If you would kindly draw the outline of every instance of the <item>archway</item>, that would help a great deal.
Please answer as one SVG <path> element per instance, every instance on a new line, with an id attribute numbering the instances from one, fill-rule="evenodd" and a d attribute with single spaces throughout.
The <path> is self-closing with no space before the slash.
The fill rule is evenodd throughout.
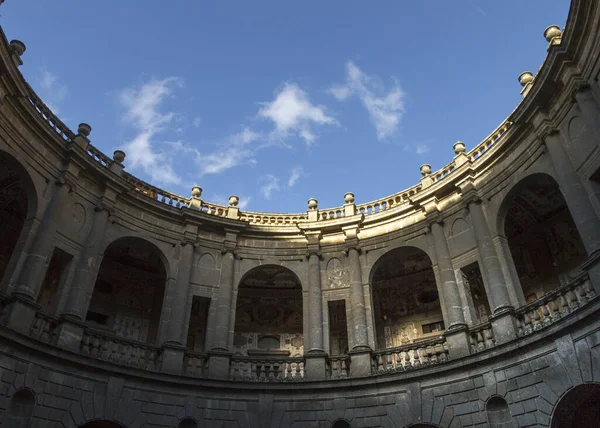
<path id="1" fill-rule="evenodd" d="M 578 268 L 587 258 L 587 254 L 563 196 L 556 181 L 550 176 L 545 174 L 535 174 L 525 178 L 513 188 L 504 203 L 500 215 L 500 225 L 505 234 L 526 301 L 530 302 L 558 288 L 578 273 Z"/>
<path id="2" fill-rule="evenodd" d="M 125 428 L 124 426 L 116 422 L 108 420 L 94 420 L 96 421 L 91 421 L 86 423 L 83 425 L 79 426 L 79 428 Z"/>
<path id="3" fill-rule="evenodd" d="M 343 419 L 342 419 L 335 421 L 332 426 L 332 428 L 351 428 L 351 426 L 349 422 Z"/>
<path id="4" fill-rule="evenodd" d="M 119 239 L 110 244 L 105 251 L 94 288 L 93 294 L 86 317 L 86 322 L 100 328 L 106 329 L 123 338 L 150 343 L 157 342 L 159 323 L 167 275 L 162 253 L 152 244 L 140 238 L 127 237 Z"/>
<path id="5" fill-rule="evenodd" d="M 550 428 L 563 428 L 567 427 L 588 428 L 594 428 L 598 426 L 598 422 L 600 415 L 600 384 L 585 384 L 577 386 L 570 390 L 560 399 L 555 407 L 551 420 Z"/>
<path id="6" fill-rule="evenodd" d="M 371 280 L 377 347 L 381 349 L 399 346 L 439 335 L 445 329 L 436 282 L 431 260 L 425 252 L 417 248 L 411 247 L 402 247 L 390 251 L 381 257 L 373 267 Z"/>
<path id="7" fill-rule="evenodd" d="M 181 420 L 178 425 L 178 428 L 198 428 L 198 424 L 194 419 L 190 418 L 186 418 L 182 420 Z"/>
<path id="8" fill-rule="evenodd" d="M 5 274 L 11 275 L 12 268 L 16 263 L 18 247 L 24 244 L 24 239 L 28 232 L 31 223 L 27 221 L 34 218 L 37 206 L 37 199 L 34 186 L 29 175 L 23 166 L 15 158 L 0 150 L 0 243 L 0 280 L 4 285 L 9 279 L 4 278 Z"/>
<path id="9" fill-rule="evenodd" d="M 505 399 L 499 396 L 490 397 L 486 403 L 486 412 L 488 420 L 490 427 L 495 428 L 508 427 L 512 427 L 511 416 L 508 405 Z"/>
<path id="10" fill-rule="evenodd" d="M 31 390 L 23 388 L 16 391 L 12 396 L 9 403 L 8 408 L 1 420 L 1 425 L 16 428 L 25 428 L 30 426 L 35 406 L 35 395 Z"/>
<path id="11" fill-rule="evenodd" d="M 253 269 L 244 276 L 240 282 L 237 295 L 234 335 L 234 352 L 243 355 L 262 354 L 274 352 L 283 356 L 302 356 L 304 352 L 303 333 L 302 290 L 300 281 L 292 271 L 281 266 L 273 265 L 265 265 Z"/>

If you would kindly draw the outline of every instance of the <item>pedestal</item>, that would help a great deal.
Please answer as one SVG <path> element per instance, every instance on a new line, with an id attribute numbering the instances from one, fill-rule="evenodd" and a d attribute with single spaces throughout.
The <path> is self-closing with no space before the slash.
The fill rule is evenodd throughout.
<path id="1" fill-rule="evenodd" d="M 56 329 L 56 333 L 57 341 L 56 345 L 64 349 L 79 353 L 85 327 L 84 323 L 80 321 L 64 317 L 62 317 Z"/>
<path id="2" fill-rule="evenodd" d="M 511 308 L 497 312 L 490 317 L 491 325 L 494 337 L 495 344 L 497 345 L 511 341 L 517 338 L 516 320 L 514 314 L 514 310 Z"/>
<path id="3" fill-rule="evenodd" d="M 211 379 L 218 379 L 225 380 L 229 379 L 230 371 L 230 367 L 232 354 L 226 351 L 212 350 L 208 352 L 208 377 Z"/>
<path id="4" fill-rule="evenodd" d="M 349 351 L 350 361 L 350 377 L 359 377 L 370 376 L 372 373 L 372 358 L 371 351 L 368 347 L 364 349 L 360 349 Z"/>
<path id="5" fill-rule="evenodd" d="M 305 369 L 304 380 L 325 380 L 327 377 L 327 354 L 322 351 L 311 351 L 305 355 Z"/>
<path id="6" fill-rule="evenodd" d="M 177 374 L 183 374 L 183 359 L 186 347 L 176 344 L 165 343 L 162 347 L 162 362 L 161 371 L 166 373 Z"/>
<path id="7" fill-rule="evenodd" d="M 449 350 L 449 357 L 453 359 L 460 358 L 466 356 L 470 354 L 470 344 L 468 331 L 466 325 L 460 325 L 446 331 L 443 336 L 446 340 L 446 345 Z"/>
<path id="8" fill-rule="evenodd" d="M 11 301 L 5 310 L 6 317 L 4 321 L 7 327 L 22 334 L 29 335 L 36 313 L 41 307 L 31 299 L 18 295 L 13 295 Z"/>

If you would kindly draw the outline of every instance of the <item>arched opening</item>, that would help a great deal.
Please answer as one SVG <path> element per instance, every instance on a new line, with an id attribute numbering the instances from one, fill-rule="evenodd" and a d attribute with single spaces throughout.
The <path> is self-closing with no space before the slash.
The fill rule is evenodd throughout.
<path id="1" fill-rule="evenodd" d="M 303 333 L 302 290 L 300 282 L 296 275 L 288 269 L 278 265 L 265 265 L 253 269 L 244 276 L 240 282 L 237 296 L 234 335 L 234 352 L 243 355 L 270 354 L 274 353 L 284 356 L 300 356 L 304 354 Z"/>
<path id="2" fill-rule="evenodd" d="M 125 428 L 124 426 L 116 422 L 108 420 L 96 420 L 94 421 L 90 421 L 78 427 L 80 428 Z"/>
<path id="3" fill-rule="evenodd" d="M 345 420 L 341 419 L 336 421 L 335 421 L 332 426 L 332 428 L 350 428 L 351 426 L 349 422 Z"/>
<path id="4" fill-rule="evenodd" d="M 31 390 L 22 388 L 16 391 L 12 396 L 5 414 L 1 421 L 3 426 L 18 428 L 25 428 L 30 426 L 31 420 L 35 406 L 35 395 Z"/>
<path id="5" fill-rule="evenodd" d="M 598 427 L 600 412 L 600 384 L 583 384 L 575 387 L 566 393 L 558 402 L 553 412 L 551 420 L 551 428 L 577 427 L 578 428 L 593 428 Z"/>
<path id="6" fill-rule="evenodd" d="M 119 239 L 109 245 L 104 254 L 95 285 L 86 320 L 95 327 L 106 329 L 119 337 L 149 343 L 157 342 L 159 322 L 167 275 L 161 252 L 152 244 L 142 239 L 129 237 Z"/>
<path id="7" fill-rule="evenodd" d="M 493 396 L 487 401 L 486 406 L 486 412 L 488 420 L 491 428 L 495 428 L 512 427 L 511 416 L 508 405 L 505 399 L 499 396 Z"/>
<path id="8" fill-rule="evenodd" d="M 445 329 L 436 282 L 431 260 L 425 252 L 413 247 L 402 247 L 390 251 L 380 258 L 373 268 L 371 281 L 377 344 L 379 349 L 395 347 L 437 336 Z"/>
<path id="9" fill-rule="evenodd" d="M 503 228 L 510 250 L 526 301 L 530 302 L 554 290 L 564 284 L 579 272 L 578 268 L 587 258 L 587 254 L 559 186 L 553 178 L 545 174 L 534 174 L 523 179 L 511 192 L 504 204 L 504 211 L 501 211 L 501 218 L 504 222 Z"/>
<path id="10" fill-rule="evenodd" d="M 30 225 L 26 224 L 26 220 L 34 218 L 37 200 L 33 184 L 26 170 L 11 156 L 4 152 L 0 151 L 0 243 L 0 281 L 4 282 L 4 274 L 10 274 L 12 269 L 9 268 L 9 264 L 16 265 L 16 259 L 11 263 L 11 259 L 19 246 L 23 244 Z"/>
<path id="11" fill-rule="evenodd" d="M 437 428 L 438 426 L 436 425 L 424 423 L 420 423 L 418 424 L 409 425 L 405 428 Z"/>
<path id="12" fill-rule="evenodd" d="M 198 428 L 198 424 L 197 423 L 194 419 L 190 418 L 185 418 L 178 424 L 178 428 Z"/>

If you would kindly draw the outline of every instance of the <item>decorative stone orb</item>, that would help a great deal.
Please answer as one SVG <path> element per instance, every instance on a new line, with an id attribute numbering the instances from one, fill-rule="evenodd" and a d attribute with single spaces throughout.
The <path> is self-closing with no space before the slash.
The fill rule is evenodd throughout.
<path id="1" fill-rule="evenodd" d="M 456 155 L 463 153 L 465 153 L 466 149 L 465 143 L 461 141 L 457 141 L 453 146 L 454 151 Z"/>
<path id="2" fill-rule="evenodd" d="M 431 167 L 429 164 L 425 164 L 420 167 L 420 171 L 423 176 L 427 176 L 431 174 Z"/>
<path id="3" fill-rule="evenodd" d="M 120 150 L 116 150 L 113 154 L 113 160 L 119 163 L 122 163 L 124 160 L 126 156 L 125 152 L 124 152 Z"/>
<path id="4" fill-rule="evenodd" d="M 229 205 L 233 207 L 239 206 L 238 205 L 239 201 L 239 197 L 234 195 L 233 195 L 229 197 Z"/>
<path id="5" fill-rule="evenodd" d="M 316 210 L 318 206 L 318 200 L 314 198 L 310 198 L 308 201 L 308 209 L 311 210 Z"/>
<path id="6" fill-rule="evenodd" d="M 85 136 L 83 137 L 88 137 L 90 134 L 92 129 L 90 125 L 86 123 L 80 123 L 78 127 L 78 134 Z"/>
<path id="7" fill-rule="evenodd" d="M 528 84 L 529 84 L 533 82 L 534 78 L 533 74 L 530 72 L 524 72 L 519 75 L 518 79 L 521 85 L 524 87 Z"/>
<path id="8" fill-rule="evenodd" d="M 544 32 L 544 36 L 547 41 L 550 42 L 555 38 L 563 36 L 562 35 L 562 31 L 561 31 L 559 26 L 555 25 L 552 25 L 547 28 Z"/>
<path id="9" fill-rule="evenodd" d="M 24 43 L 19 40 L 13 40 L 10 42 L 10 46 L 13 51 L 17 56 L 21 57 L 26 50 L 26 47 Z"/>
<path id="10" fill-rule="evenodd" d="M 344 199 L 345 203 L 348 204 L 354 203 L 355 199 L 354 194 L 351 192 L 347 192 L 346 194 L 345 192 Z"/>
<path id="11" fill-rule="evenodd" d="M 201 198 L 200 197 L 202 193 L 202 188 L 198 186 L 193 186 L 192 189 L 192 197 L 199 198 Z"/>

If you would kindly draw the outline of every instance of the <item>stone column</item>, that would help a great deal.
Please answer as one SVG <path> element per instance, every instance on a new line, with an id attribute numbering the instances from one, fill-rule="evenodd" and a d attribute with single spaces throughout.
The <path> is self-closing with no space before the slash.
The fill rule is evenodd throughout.
<path id="1" fill-rule="evenodd" d="M 230 359 L 231 355 L 229 352 L 228 345 L 230 330 L 230 320 L 232 303 L 233 281 L 234 277 L 235 259 L 234 249 L 230 246 L 226 245 L 223 250 L 216 311 L 214 325 L 214 335 L 211 341 L 212 348 L 209 352 L 209 377 L 219 379 L 227 379 L 229 375 Z"/>
<path id="2" fill-rule="evenodd" d="M 506 342 L 516 338 L 516 329 L 514 317 L 514 308 L 511 303 L 501 265 L 493 243 L 489 229 L 481 204 L 481 200 L 478 199 L 468 202 L 468 207 L 478 246 L 479 253 L 488 282 L 489 294 L 489 301 L 493 313 L 491 320 L 495 340 L 497 344 Z"/>
<path id="3" fill-rule="evenodd" d="M 167 322 L 163 346 L 163 355 L 162 370 L 166 372 L 180 373 L 182 369 L 183 358 L 186 347 L 182 340 L 182 332 L 186 327 L 184 324 L 188 307 L 187 302 L 189 291 L 189 286 L 195 246 L 192 241 L 187 240 L 181 243 L 181 252 L 177 275 L 175 282 L 175 286 L 171 289 L 171 296 L 167 295 L 165 299 L 165 304 L 169 306 L 163 309 L 163 314 L 170 312 L 170 316 Z"/>
<path id="4" fill-rule="evenodd" d="M 458 357 L 469 354 L 469 343 L 465 320 L 455 275 L 443 227 L 443 221 L 434 221 L 429 224 L 435 250 L 442 293 L 449 325 L 446 327 L 446 331 L 444 335 L 450 348 L 450 357 Z"/>
<path id="5" fill-rule="evenodd" d="M 558 132 L 554 132 L 545 136 L 544 139 L 550 158 L 555 170 L 557 179 L 572 217 L 586 250 L 592 259 L 596 260 L 600 258 L 600 220 L 597 215 L 582 182 L 568 156 L 564 147 L 563 142 Z M 596 293 L 600 293 L 600 263 L 591 263 L 588 268 Z"/>
<path id="6" fill-rule="evenodd" d="M 83 335 L 85 316 L 90 303 L 99 269 L 102 261 L 102 243 L 110 211 L 101 204 L 96 207 L 91 229 L 86 238 L 86 244 L 80 255 L 75 271 L 71 287 L 61 316 L 62 320 L 57 329 L 58 346 L 76 351 L 78 350 Z"/>
<path id="7" fill-rule="evenodd" d="M 308 330 L 305 336 L 305 353 L 306 363 L 305 378 L 308 380 L 320 380 L 326 378 L 326 355 L 323 349 L 323 323 L 322 300 L 320 260 L 320 254 L 314 250 L 308 253 L 308 294 L 307 298 L 308 314 Z"/>
<path id="8" fill-rule="evenodd" d="M 50 260 L 53 253 L 58 222 L 60 220 L 61 212 L 67 204 L 70 187 L 62 177 L 54 185 L 55 191 L 44 213 L 42 221 L 38 229 L 26 258 L 16 286 L 12 293 L 14 300 L 8 309 L 7 326 L 24 334 L 28 334 L 37 309 L 36 300 Z"/>

